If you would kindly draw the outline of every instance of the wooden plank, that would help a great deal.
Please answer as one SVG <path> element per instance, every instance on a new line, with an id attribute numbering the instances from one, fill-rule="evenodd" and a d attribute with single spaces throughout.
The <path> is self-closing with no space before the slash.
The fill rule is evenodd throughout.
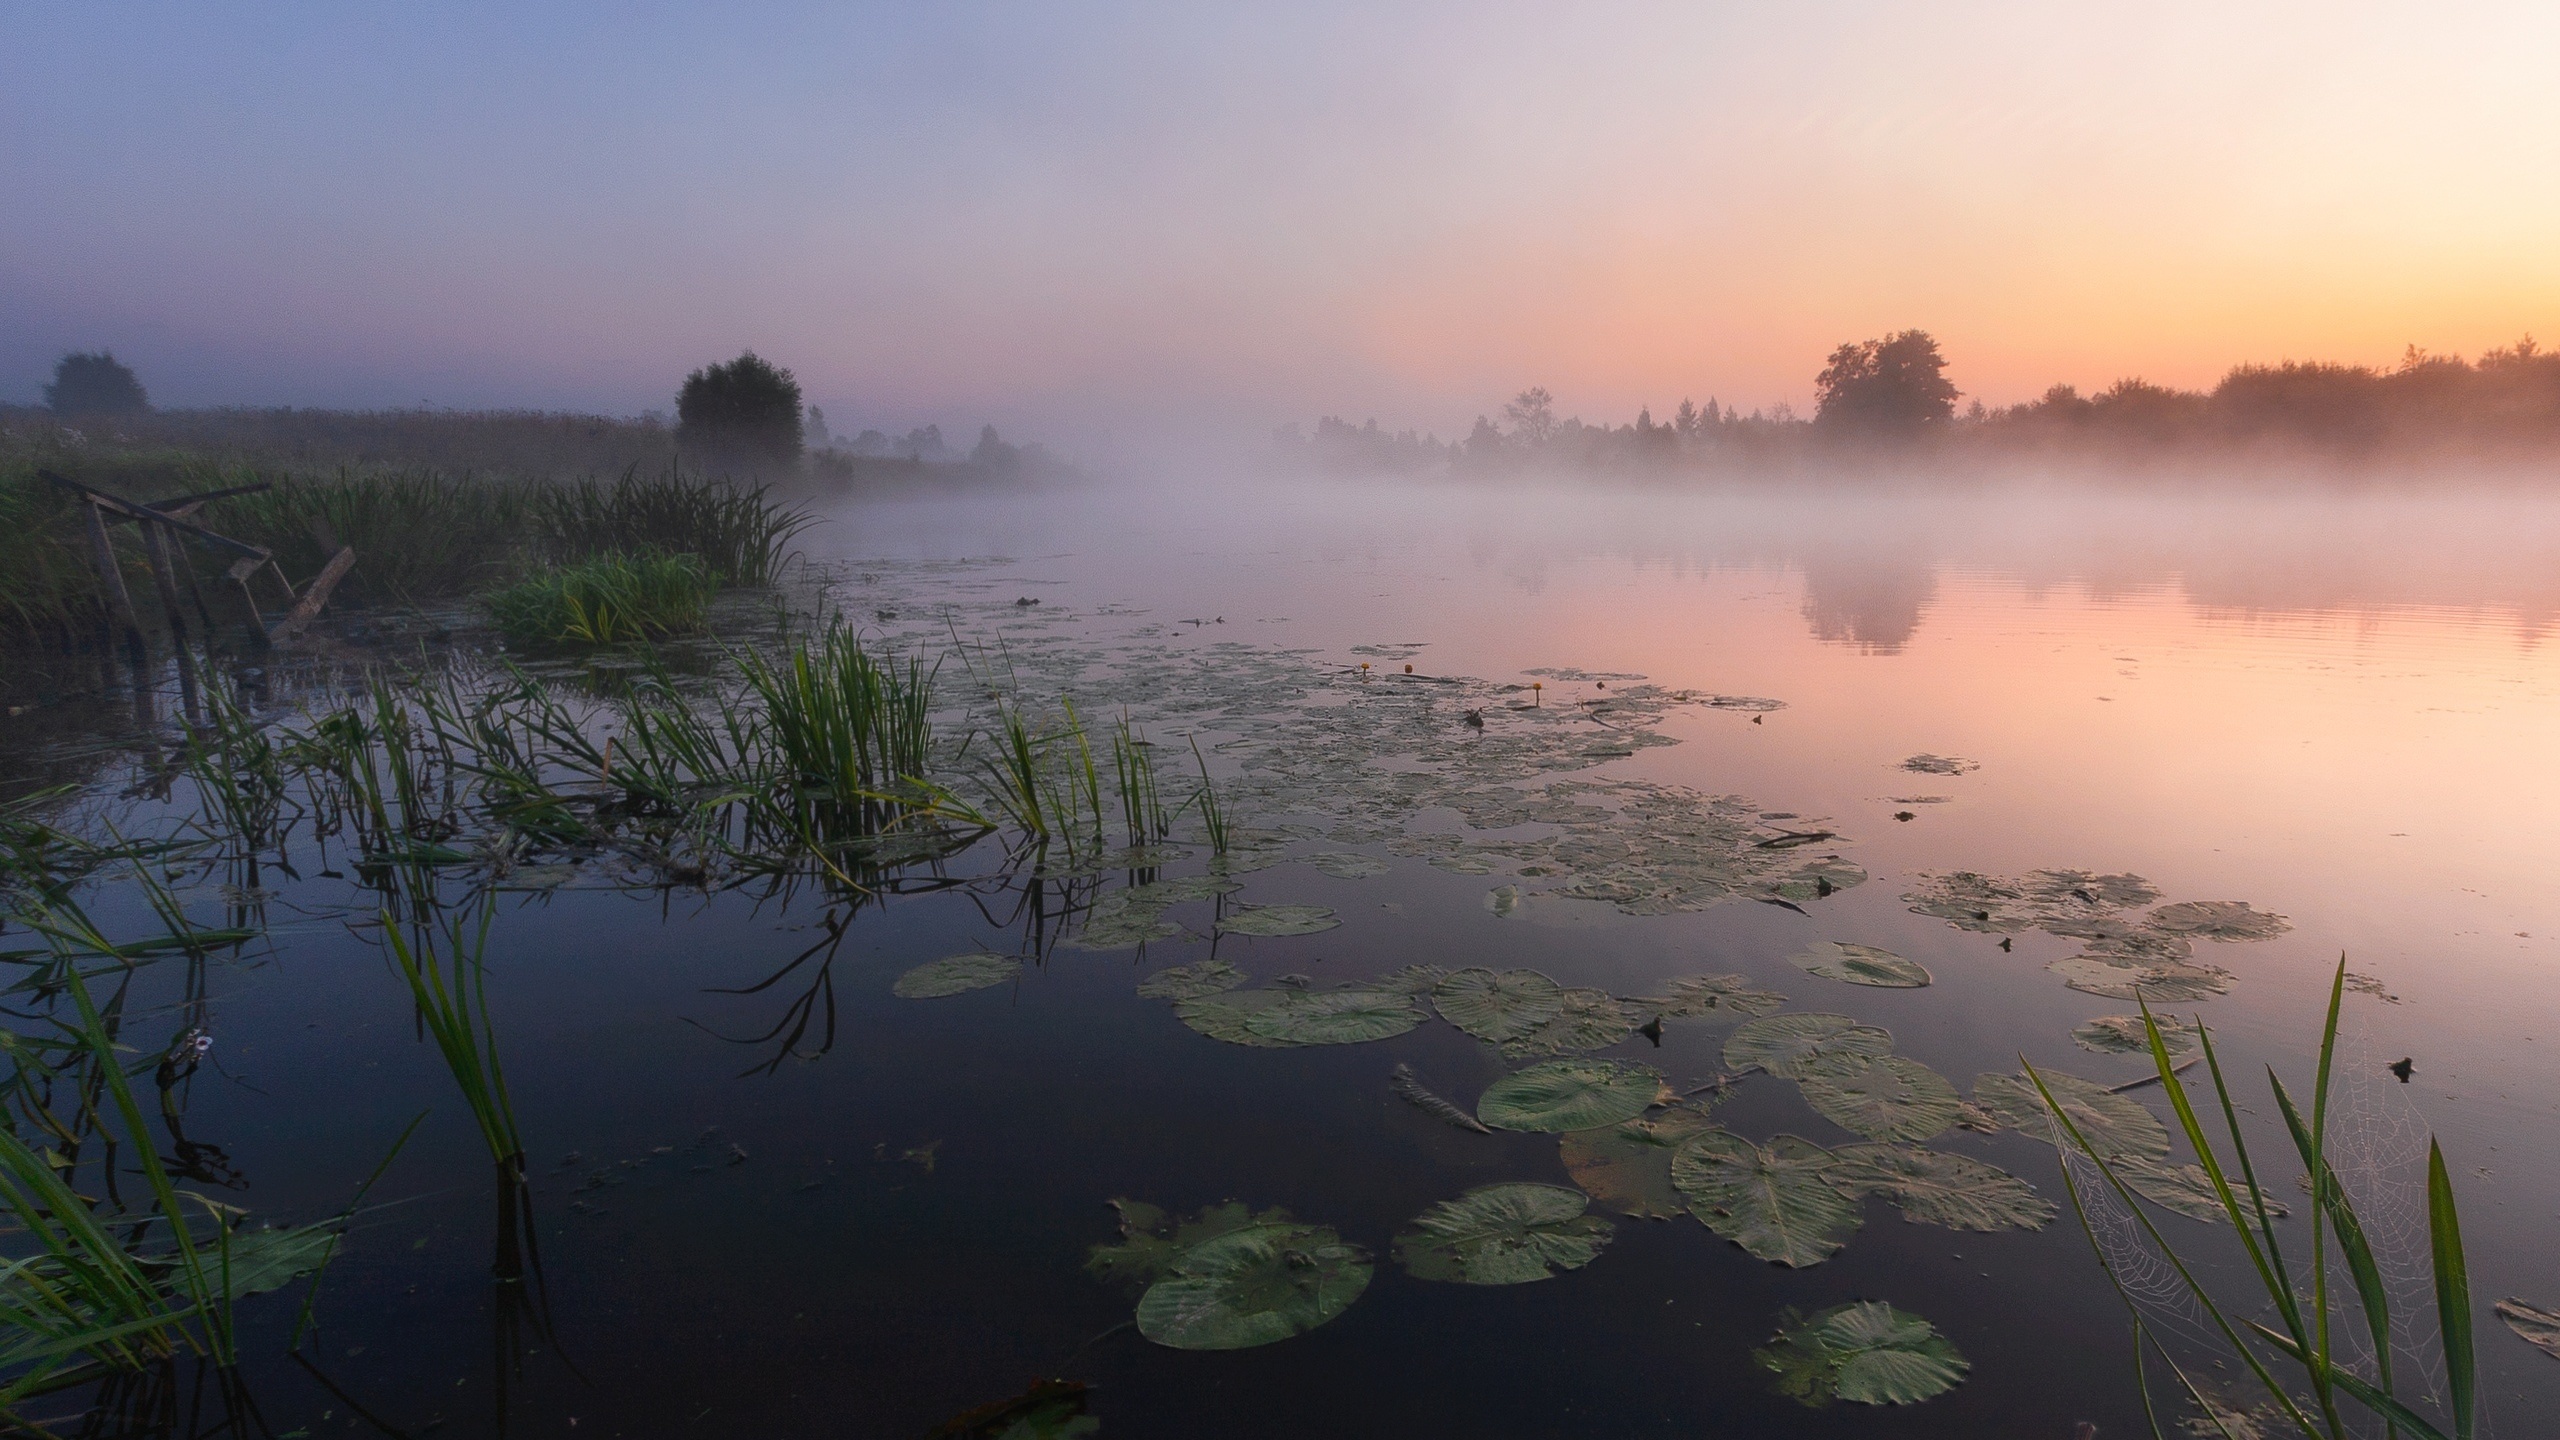
<path id="1" fill-rule="evenodd" d="M 165 532 L 146 529 L 142 535 L 147 566 L 160 601 L 173 644 L 183 649 L 186 638 L 186 628 Z"/>
<path id="2" fill-rule="evenodd" d="M 309 626 L 326 603 L 335 587 L 355 562 L 356 556 L 352 548 L 341 548 L 320 573 L 306 588 L 292 610 L 267 633 L 270 644 L 280 646 L 287 644 Z"/>
<path id="3" fill-rule="evenodd" d="M 99 510 L 136 520 L 144 520 L 191 535 L 218 548 L 262 562 L 272 558 L 272 553 L 262 548 L 224 536 L 192 523 L 76 482 L 48 470 L 38 470 L 39 476 L 47 481 L 80 494 Z"/>
<path id="4" fill-rule="evenodd" d="M 129 643 L 138 647 L 142 642 L 138 619 L 106 529 L 100 507 L 93 502 L 84 502 L 83 508 L 93 547 L 93 564 L 98 573 L 101 588 L 111 614 L 122 626 Z"/>

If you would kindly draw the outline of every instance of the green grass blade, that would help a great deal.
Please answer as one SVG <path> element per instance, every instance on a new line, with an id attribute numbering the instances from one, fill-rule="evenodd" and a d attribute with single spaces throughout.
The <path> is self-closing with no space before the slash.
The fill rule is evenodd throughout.
<path id="1" fill-rule="evenodd" d="M 2455 1199 L 2440 1149 L 2431 1138 L 2428 1177 L 2428 1215 L 2441 1341 L 2446 1367 L 2456 1440 L 2472 1440 L 2474 1429 L 2476 1369 L 2472 1313 L 2465 1258 Z"/>

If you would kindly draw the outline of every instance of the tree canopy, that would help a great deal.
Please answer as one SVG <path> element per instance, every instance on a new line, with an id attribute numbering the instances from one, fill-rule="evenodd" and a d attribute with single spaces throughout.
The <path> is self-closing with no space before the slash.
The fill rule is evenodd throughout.
<path id="1" fill-rule="evenodd" d="M 149 410 L 148 396 L 131 369 L 115 359 L 110 351 L 65 354 L 57 363 L 53 382 L 44 388 L 45 405 L 58 416 L 101 416 L 140 414 Z"/>
<path id="2" fill-rule="evenodd" d="M 695 370 L 685 380 L 677 400 L 679 446 L 701 461 L 750 467 L 787 466 L 796 462 L 802 451 L 801 391 L 791 371 L 777 367 L 748 351 L 732 361 Z"/>
<path id="3" fill-rule="evenodd" d="M 1943 375 L 1946 363 L 1933 336 L 1914 328 L 1887 337 L 1838 346 L 1817 378 L 1816 423 L 1827 430 L 1903 438 L 1944 425 L 1953 415 L 1958 391 Z"/>

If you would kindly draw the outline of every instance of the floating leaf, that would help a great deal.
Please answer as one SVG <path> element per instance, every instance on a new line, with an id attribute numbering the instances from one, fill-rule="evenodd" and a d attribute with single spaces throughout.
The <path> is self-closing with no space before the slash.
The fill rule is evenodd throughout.
<path id="1" fill-rule="evenodd" d="M 1952 776 L 1961 775 L 1979 769 L 1979 762 L 1959 757 L 1937 755 L 1923 752 L 1906 758 L 1899 767 L 1908 772 Z"/>
<path id="2" fill-rule="evenodd" d="M 2090 1020 L 2072 1030 L 2072 1039 L 2083 1048 L 2101 1053 L 2120 1054 L 2150 1053 L 2147 1036 L 2141 1015 L 2112 1015 Z M 2173 1056 L 2193 1049 L 2192 1025 L 2174 1016 L 2157 1017 L 2164 1046 Z"/>
<path id="3" fill-rule="evenodd" d="M 1789 956 L 1789 962 L 1813 974 L 1843 982 L 1885 988 L 1920 988 L 1931 984 L 1931 973 L 1918 963 L 1879 947 L 1836 941 L 1816 941 L 1804 952 Z"/>
<path id="4" fill-rule="evenodd" d="M 2154 929 L 2172 934 L 2193 936 L 2227 942 L 2265 940 L 2287 932 L 2291 927 L 2286 917 L 2254 909 L 2243 901 L 2191 901 L 2161 906 L 2147 916 L 2144 923 Z"/>
<path id="5" fill-rule="evenodd" d="M 2025 1182 L 2002 1168 L 1966 1155 L 1908 1145 L 1851 1145 L 1838 1150 L 1830 1178 L 1844 1192 L 1880 1194 L 1901 1210 L 1906 1220 L 1968 1231 L 2040 1230 L 2058 1212 Z"/>
<path id="6" fill-rule="evenodd" d="M 2494 1307 L 2495 1313 L 2523 1340 L 2555 1358 L 2560 1358 L 2560 1313 L 2542 1309 L 2516 1298 L 2499 1300 Z"/>
<path id="7" fill-rule="evenodd" d="M 1687 1202 L 1671 1182 L 1671 1158 L 1678 1146 L 1691 1136 L 1715 1127 L 1708 1104 L 1692 1102 L 1657 1111 L 1613 1126 L 1569 1132 L 1560 1137 L 1560 1157 L 1569 1175 L 1581 1189 L 1606 1208 L 1635 1218 L 1667 1219 L 1688 1213 Z"/>
<path id="8" fill-rule="evenodd" d="M 1308 935 L 1336 928 L 1341 923 L 1333 911 L 1324 907 L 1308 905 L 1242 906 L 1216 923 L 1218 934 L 1270 938 Z"/>
<path id="9" fill-rule="evenodd" d="M 1421 1084 L 1408 1064 L 1400 1063 L 1395 1066 L 1389 1081 L 1391 1092 L 1423 1112 L 1456 1128 L 1487 1134 L 1493 1133 L 1472 1115 Z"/>
<path id="10" fill-rule="evenodd" d="M 1140 997 L 1179 1000 L 1225 991 L 1240 985 L 1248 978 L 1244 971 L 1223 961 L 1209 960 L 1189 965 L 1175 966 L 1152 974 L 1138 983 L 1136 992 Z"/>
<path id="11" fill-rule="evenodd" d="M 1866 1404 L 1908 1404 L 1923 1401 L 1956 1387 L 1969 1372 L 1969 1362 L 1928 1321 L 1882 1302 L 1867 1301 L 1833 1307 L 1806 1318 L 1791 1309 L 1783 1313 L 1770 1347 L 1753 1352 L 1756 1362 L 1779 1376 L 1778 1390 L 1816 1408 L 1837 1399 Z"/>
<path id="12" fill-rule="evenodd" d="M 1303 992 L 1292 987 L 1237 990 L 1196 996 L 1175 1003 L 1175 1014 L 1188 1026 L 1201 1034 L 1227 1043 L 1262 1048 L 1283 1048 L 1301 1043 L 1253 1031 L 1247 1022 L 1263 1009 L 1284 1003 Z"/>
<path id="13" fill-rule="evenodd" d="M 1242 889 L 1239 883 L 1217 876 L 1199 876 L 1160 880 L 1125 888 L 1115 897 L 1121 905 L 1131 908 L 1159 909 L 1174 903 L 1206 901 Z"/>
<path id="14" fill-rule="evenodd" d="M 1133 948 L 1152 942 L 1180 939 L 1188 933 L 1181 925 L 1165 919 L 1154 910 L 1139 908 L 1088 917 L 1081 930 L 1059 943 L 1068 948 L 1083 950 L 1108 950 Z"/>
<path id="15" fill-rule="evenodd" d="M 1427 964 L 1411 964 L 1365 982 L 1369 987 L 1417 996 L 1431 992 L 1449 973 L 1445 968 Z"/>
<path id="16" fill-rule="evenodd" d="M 1498 970 L 1471 968 L 1454 972 L 1433 987 L 1433 1002 L 1440 1015 L 1458 1028 L 1481 1039 L 1498 1042 L 1517 1039 L 1533 1033 L 1563 1013 L 1562 986 L 1543 973 L 1528 969 Z"/>
<path id="17" fill-rule="evenodd" d="M 1417 1279 L 1481 1285 L 1504 1285 L 1534 1282 L 1590 1263 L 1613 1236 L 1610 1221 L 1586 1214 L 1588 1201 L 1582 1192 L 1546 1184 L 1515 1182 L 1472 1188 L 1455 1200 L 1441 1202 L 1419 1216 L 1393 1240 L 1396 1260 Z"/>
<path id="18" fill-rule="evenodd" d="M 1323 874 L 1343 879 L 1365 879 L 1388 873 L 1392 867 L 1389 862 L 1370 855 L 1356 852 L 1319 852 L 1305 857 L 1306 863 Z"/>
<path id="19" fill-rule="evenodd" d="M 2170 1150 L 2167 1132 L 2158 1119 L 2141 1103 L 2090 1081 L 2055 1070 L 2041 1069 L 2038 1073 L 2081 1135 L 2111 1162 L 2120 1155 L 2164 1159 Z M 2068 1143 L 2031 1079 L 2023 1074 L 1984 1074 L 1977 1077 L 1973 1100 L 2002 1124 L 2046 1143 Z"/>
<path id="20" fill-rule="evenodd" d="M 1867 872 L 1856 864 L 1834 855 L 1827 855 L 1804 863 L 1767 887 L 1767 893 L 1799 904 L 1824 898 L 1862 883 L 1869 878 Z"/>
<path id="21" fill-rule="evenodd" d="M 1648 1067 L 1594 1059 L 1561 1059 L 1534 1065 L 1495 1080 L 1480 1096 L 1476 1115 L 1486 1126 L 1513 1131 L 1572 1131 L 1616 1124 L 1637 1117 L 1658 1101 L 1664 1091 L 1659 1073 Z"/>
<path id="22" fill-rule="evenodd" d="M 1343 1241 L 1332 1228 L 1299 1224 L 1263 1224 L 1237 1230 L 1186 1248 L 1138 1301 L 1135 1320 L 1141 1334 L 1160 1345 L 1186 1350 L 1230 1350 L 1269 1344 L 1317 1327 L 1341 1313 L 1363 1293 L 1374 1270 L 1365 1251 Z"/>
<path id="23" fill-rule="evenodd" d="M 925 1440 L 1074 1440 L 1099 1432 L 1100 1421 L 1084 1412 L 1089 1387 L 1081 1382 L 1059 1379 L 1037 1380 L 1020 1395 L 974 1408 L 941 1424 L 926 1434 Z"/>
<path id="24" fill-rule="evenodd" d="M 1737 1029 L 1724 1048 L 1725 1065 L 1734 1070 L 1761 1069 L 1780 1078 L 1799 1080 L 1855 1073 L 1893 1049 L 1890 1032 L 1841 1015 L 1816 1012 L 1775 1015 L 1751 1021 Z"/>
<path id="25" fill-rule="evenodd" d="M 2099 874 L 2083 870 L 2047 870 L 2032 871 L 2017 884 L 2030 903 L 2042 911 L 2048 922 L 2076 916 L 2136 909 L 2159 901 L 2162 892 L 2144 877 L 2128 873 Z"/>
<path id="26" fill-rule="evenodd" d="M 1814 1266 L 1836 1253 L 1861 1220 L 1858 1204 L 1829 1180 L 1832 1152 L 1798 1137 L 1781 1135 L 1760 1146 L 1722 1129 L 1700 1132 L 1681 1144 L 1672 1159 L 1672 1181 L 1699 1220 L 1758 1258 L 1794 1267 Z"/>
<path id="27" fill-rule="evenodd" d="M 265 1227 L 235 1231 L 229 1242 L 229 1293 L 235 1298 L 277 1290 L 324 1265 L 340 1243 L 340 1234 L 326 1222 L 290 1228 Z"/>
<path id="28" fill-rule="evenodd" d="M 1503 1052 L 1514 1059 L 1540 1055 L 1584 1053 L 1612 1046 L 1625 1039 L 1635 1026 L 1625 1007 L 1605 990 L 1576 988 L 1559 992 L 1559 1014 L 1533 1032 L 1504 1043 Z"/>
<path id="29" fill-rule="evenodd" d="M 1426 1017 L 1410 996 L 1399 992 L 1353 987 L 1339 990 L 1289 992 L 1283 1001 L 1262 1007 L 1245 1017 L 1245 1028 L 1253 1034 L 1290 1044 L 1313 1045 L 1364 1043 L 1407 1033 Z"/>
<path id="30" fill-rule="evenodd" d="M 2120 1000 L 2138 999 L 2161 1004 L 2186 1004 L 2228 992 L 2233 977 L 2217 967 L 2177 963 L 2152 966 L 2129 965 L 2101 956 L 2083 954 L 2052 962 L 2047 969 L 2063 977 L 2068 988 L 2101 997 Z"/>
<path id="31" fill-rule="evenodd" d="M 2165 1161 L 2137 1155 L 2109 1156 L 2109 1165 L 2119 1179 L 2143 1198 L 2185 1217 L 2207 1223 L 2227 1223 L 2228 1215 L 2207 1173 L 2198 1164 L 2170 1165 Z M 2243 1180 L 2227 1176 L 2246 1213 L 2253 1211 Z M 2287 1207 L 2270 1197 L 2265 1204 L 2269 1214 L 2280 1217 L 2289 1213 Z"/>
<path id="32" fill-rule="evenodd" d="M 892 993 L 901 998 L 940 998 L 1005 984 L 1020 974 L 1021 963 L 1014 957 L 980 951 L 946 957 L 910 969 L 893 982 Z"/>
<path id="33" fill-rule="evenodd" d="M 1286 1225 L 1292 1220 L 1287 1211 L 1276 1207 L 1257 1213 L 1238 1201 L 1221 1202 L 1177 1223 L 1161 1207 L 1124 1197 L 1109 1202 L 1120 1218 L 1121 1243 L 1091 1246 L 1085 1267 L 1099 1279 L 1139 1289 L 1165 1276 L 1183 1251 L 1215 1237 L 1258 1225 Z"/>
<path id="34" fill-rule="evenodd" d="M 1885 1055 L 1850 1074 L 1809 1076 L 1798 1082 L 1807 1102 L 1828 1120 L 1873 1140 L 1921 1141 L 1945 1130 L 1959 1118 L 1962 1103 L 1952 1084 L 1925 1065 L 1905 1057 Z"/>
<path id="35" fill-rule="evenodd" d="M 1785 995 L 1756 987 L 1750 978 L 1739 973 L 1688 977 L 1672 981 L 1663 996 L 1643 998 L 1634 1003 L 1652 1009 L 1666 1018 L 1751 1018 L 1775 1012 L 1787 1001 Z"/>
<path id="36" fill-rule="evenodd" d="M 1923 874 L 1919 888 L 1903 896 L 1911 912 L 1945 919 L 1959 928 L 1985 933 L 2015 933 L 2035 928 L 2036 918 L 2027 911 L 2024 891 L 2013 884 L 1972 872 L 1954 872 L 1942 874 Z"/>

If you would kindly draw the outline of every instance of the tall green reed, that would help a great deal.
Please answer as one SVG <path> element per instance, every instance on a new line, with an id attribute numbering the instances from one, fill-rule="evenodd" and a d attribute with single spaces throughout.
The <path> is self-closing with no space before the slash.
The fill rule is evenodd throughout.
<path id="1" fill-rule="evenodd" d="M 697 557 L 685 554 L 616 551 L 545 570 L 491 595 L 486 602 L 498 626 L 517 642 L 538 645 L 600 645 L 641 642 L 703 631 L 716 578 Z"/>
<path id="2" fill-rule="evenodd" d="M 807 513 L 770 501 L 763 486 L 742 489 L 724 480 L 704 480 L 672 467 L 644 477 L 636 463 L 611 485 L 590 479 L 538 488 L 531 493 L 531 515 L 542 554 L 559 563 L 619 552 L 688 555 L 699 559 L 719 585 L 768 584 L 782 567 L 791 538 L 814 522 Z"/>
<path id="3" fill-rule="evenodd" d="M 379 918 L 387 956 L 410 989 L 420 1024 L 446 1062 L 496 1165 L 521 1175 L 524 1147 L 513 1113 L 489 1009 L 485 953 L 494 918 L 494 905 L 484 897 L 468 914 L 441 914 L 422 922 L 406 925 L 386 910 Z"/>
<path id="4" fill-rule="evenodd" d="M 2310 1440 L 2343 1440 L 2353 1432 L 2339 1405 L 2342 1397 L 2396 1434 L 2403 1431 L 2419 1440 L 2472 1440 L 2476 1432 L 2476 1364 L 2472 1310 L 2457 1206 L 2439 1145 L 2430 1137 L 2427 1167 L 2427 1221 L 2438 1346 L 2447 1389 L 2438 1413 L 2422 1413 L 2395 1384 L 2391 1299 L 2366 1226 L 2331 1163 L 2330 1093 L 2345 975 L 2343 956 L 2333 977 L 2309 1119 L 2271 1066 L 2268 1085 L 2313 1189 L 2308 1267 L 2297 1274 L 2288 1264 L 2217 1053 L 2200 1018 L 2194 1026 L 2228 1136 L 2227 1158 L 2200 1120 L 2147 1002 L 2141 1006 L 2149 1052 L 2179 1124 L 2244 1250 L 2265 1302 L 2282 1322 L 2279 1329 L 2238 1313 L 2237 1299 L 2218 1299 L 2153 1223 L 2109 1154 L 2082 1131 L 2031 1063 L 2026 1068 L 2062 1137 L 2095 1168 L 2108 1196 L 2138 1222 L 2142 1235 L 2285 1421 Z M 2374 1374 L 2359 1374 L 2342 1358 L 2332 1292 L 2333 1266 L 2345 1270 L 2372 1347 Z M 2110 1279 L 2134 1316 L 2138 1377 L 2145 1331 L 2138 1308 L 2100 1242 L 2079 1181 L 2064 1164 L 2065 1187 Z M 2195 1383 L 2154 1338 L 2153 1346 L 2194 1402 L 2229 1433 Z M 2308 1407 L 2277 1374 L 2270 1356 L 2291 1362 L 2312 1388 Z"/>

